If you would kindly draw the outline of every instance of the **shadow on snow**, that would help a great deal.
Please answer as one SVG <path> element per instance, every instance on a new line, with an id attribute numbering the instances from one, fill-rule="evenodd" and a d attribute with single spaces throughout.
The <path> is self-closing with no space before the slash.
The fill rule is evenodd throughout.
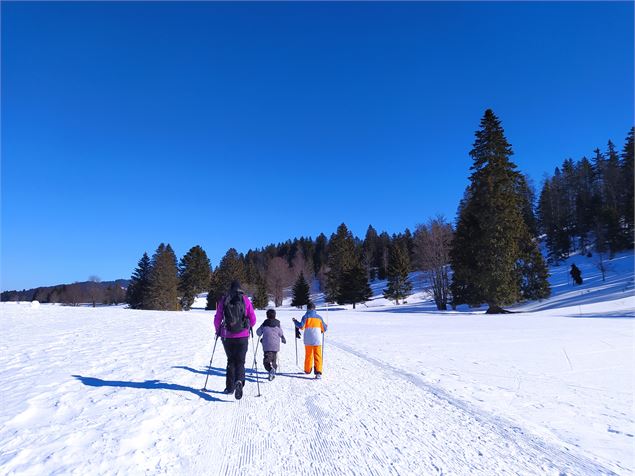
<path id="1" fill-rule="evenodd" d="M 571 314 L 565 316 L 567 317 L 575 318 L 579 318 L 583 319 L 585 318 L 618 319 L 635 319 L 635 311 L 624 310 L 618 311 L 597 313 L 593 313 Z"/>
<path id="2" fill-rule="evenodd" d="M 209 370 L 209 376 L 217 376 L 226 377 L 226 368 L 212 367 Z M 190 372 L 202 375 L 207 375 L 208 370 L 200 370 L 192 368 L 188 366 L 174 366 L 171 368 L 186 370 Z M 256 382 L 255 371 L 251 368 L 245 368 L 245 380 L 248 382 Z M 258 375 L 265 377 L 269 374 L 263 371 L 258 371 Z"/>
<path id="3" fill-rule="evenodd" d="M 106 380 L 78 375 L 71 375 L 85 385 L 95 387 L 113 387 L 136 388 L 151 390 L 156 390 L 160 389 L 187 392 L 191 393 L 207 401 L 214 401 L 225 402 L 225 401 L 209 395 L 199 390 L 193 388 L 180 385 L 163 382 L 159 380 L 148 380 L 141 382 Z"/>

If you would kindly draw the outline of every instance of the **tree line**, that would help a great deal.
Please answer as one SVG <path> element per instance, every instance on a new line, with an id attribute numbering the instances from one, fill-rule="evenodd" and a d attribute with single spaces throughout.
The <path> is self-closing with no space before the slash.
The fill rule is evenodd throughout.
<path id="1" fill-rule="evenodd" d="M 549 257 L 559 260 L 575 249 L 618 250 L 633 245 L 633 129 L 620 157 L 611 142 L 604 153 L 597 150 L 593 163 L 583 158 L 578 164 L 568 159 L 544 184 L 537 205 L 532 184 L 511 159 L 513 152 L 500 121 L 491 110 L 487 110 L 481 120 L 470 155 L 472 162 L 469 184 L 459 204 L 455 227 L 441 216 L 434 217 L 414 229 L 391 235 L 369 226 L 363 239 L 354 236 L 344 222 L 328 237 L 322 233 L 315 239 L 304 237 L 241 253 L 233 248 L 229 249 L 216 268 L 212 268 L 203 250 L 198 246 L 191 249 L 178 265 L 170 246 L 160 245 L 152 259 L 145 254 L 131 279 L 127 297 L 131 307 L 146 309 L 189 309 L 196 293 L 208 291 L 207 309 L 213 309 L 234 278 L 239 280 L 257 308 L 265 308 L 271 300 L 276 307 L 282 305 L 286 289 L 292 288 L 291 305 L 301 307 L 310 302 L 312 292 L 323 292 L 328 302 L 357 305 L 371 298 L 370 282 L 386 279 L 383 296 L 399 305 L 412 293 L 411 271 L 421 271 L 439 311 L 465 304 L 472 306 L 488 305 L 488 313 L 505 312 L 503 307 L 524 300 L 544 299 L 550 295 L 547 266 L 540 251 L 540 235 L 544 234 Z"/>
<path id="2" fill-rule="evenodd" d="M 541 231 L 544 235 L 549 259 L 554 262 L 566 259 L 573 251 L 588 254 L 593 250 L 599 253 L 607 253 L 612 257 L 616 252 L 633 246 L 634 217 L 633 198 L 633 184 L 634 128 L 630 129 L 620 154 L 610 139 L 605 150 L 596 149 L 591 159 L 584 157 L 577 161 L 570 159 L 564 160 L 561 166 L 556 168 L 553 175 L 545 179 L 540 194 L 538 205 L 538 214 Z"/>
<path id="3" fill-rule="evenodd" d="M 615 251 L 633 245 L 633 129 L 620 156 L 611 142 L 604 153 L 597 150 L 593 162 L 582 158 L 577 164 L 569 159 L 544 183 L 537 203 L 531 182 L 512 161 L 513 150 L 505 135 L 501 122 L 491 110 L 487 110 L 481 120 L 470 155 L 472 162 L 469 184 L 459 204 L 454 228 L 443 216 L 433 217 L 412 232 L 408 229 L 392 235 L 369 226 L 363 239 L 355 237 L 344 222 L 328 238 L 323 232 L 317 238 L 303 237 L 241 253 L 231 247 L 216 267 L 212 267 L 204 249 L 195 245 L 178 261 L 170 245 L 160 244 L 151 258 L 144 253 L 132 275 L 126 294 L 126 301 L 133 309 L 189 310 L 197 294 L 208 292 L 206 308 L 212 310 L 234 279 L 239 280 L 257 308 L 264 309 L 272 300 L 275 307 L 282 305 L 286 290 L 291 289 L 291 304 L 300 308 L 309 303 L 313 292 L 323 292 L 328 302 L 356 305 L 368 301 L 372 296 L 370 282 L 385 279 L 384 297 L 400 305 L 412 294 L 411 272 L 420 271 L 439 310 L 464 304 L 471 306 L 488 305 L 488 312 L 504 312 L 503 307 L 524 300 L 544 299 L 550 295 L 547 266 L 540 251 L 542 234 L 551 259 L 560 260 L 573 250 Z"/>
<path id="4" fill-rule="evenodd" d="M 88 303 L 94 306 L 98 305 L 117 305 L 125 302 L 126 292 L 128 281 L 123 279 L 114 281 L 108 281 L 102 282 L 96 276 L 92 276 L 89 281 L 28 289 L 19 291 L 15 290 L 7 291 L 1 293 L 1 301 L 38 301 L 42 303 L 56 303 L 73 306 Z"/>

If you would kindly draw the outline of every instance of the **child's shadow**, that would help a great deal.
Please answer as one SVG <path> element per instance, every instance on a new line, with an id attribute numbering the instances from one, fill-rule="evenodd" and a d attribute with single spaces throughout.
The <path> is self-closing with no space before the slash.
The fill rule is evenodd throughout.
<path id="1" fill-rule="evenodd" d="M 159 380 L 147 380 L 142 382 L 120 381 L 116 381 L 104 380 L 96 378 L 77 375 L 72 376 L 77 379 L 86 386 L 100 387 L 109 386 L 114 387 L 137 388 L 148 389 L 150 390 L 161 389 L 188 392 L 208 401 L 213 401 L 226 402 L 224 400 L 211 396 L 204 392 L 188 387 L 180 385 L 166 383 Z"/>

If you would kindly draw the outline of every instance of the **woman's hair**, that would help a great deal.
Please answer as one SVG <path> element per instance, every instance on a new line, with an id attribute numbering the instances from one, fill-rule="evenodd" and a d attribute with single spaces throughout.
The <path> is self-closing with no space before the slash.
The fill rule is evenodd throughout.
<path id="1" fill-rule="evenodd" d="M 313 302 L 309 302 L 307 305 L 307 310 L 315 310 L 316 306 L 315 305 Z"/>

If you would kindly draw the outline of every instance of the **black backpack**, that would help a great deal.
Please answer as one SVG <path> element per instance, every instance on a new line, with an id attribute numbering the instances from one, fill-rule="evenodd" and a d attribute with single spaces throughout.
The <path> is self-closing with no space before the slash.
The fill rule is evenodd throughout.
<path id="1" fill-rule="evenodd" d="M 226 296 L 223 305 L 223 309 L 224 327 L 230 332 L 235 333 L 245 329 L 248 327 L 248 322 L 245 313 L 245 306 L 242 292 L 238 292 L 234 294 Z"/>

